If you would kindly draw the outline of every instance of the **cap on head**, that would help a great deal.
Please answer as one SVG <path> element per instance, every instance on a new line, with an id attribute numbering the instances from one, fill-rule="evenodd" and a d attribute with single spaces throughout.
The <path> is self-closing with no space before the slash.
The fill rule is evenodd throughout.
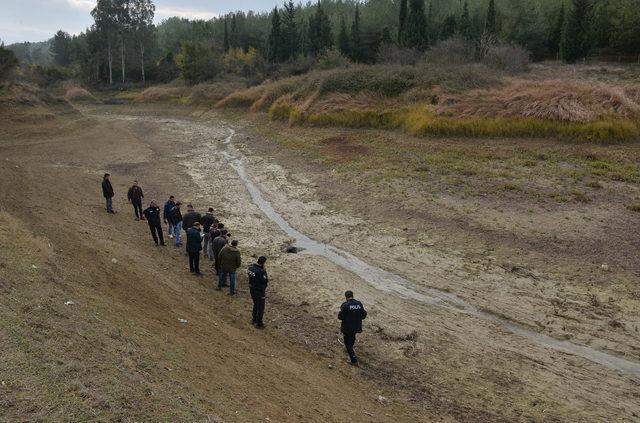
<path id="1" fill-rule="evenodd" d="M 267 261 L 267 257 L 264 256 L 260 256 L 257 261 L 258 264 L 262 265 Z"/>
<path id="2" fill-rule="evenodd" d="M 345 298 L 350 299 L 354 297 L 353 291 L 349 290 L 345 292 Z"/>
<path id="3" fill-rule="evenodd" d="M 236 247 L 238 245 L 238 241 L 237 240 L 233 240 L 231 243 L 232 246 Z"/>

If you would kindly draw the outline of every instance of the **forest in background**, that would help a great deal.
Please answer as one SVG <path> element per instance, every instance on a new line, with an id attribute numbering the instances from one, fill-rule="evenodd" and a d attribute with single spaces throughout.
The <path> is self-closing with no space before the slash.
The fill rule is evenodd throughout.
<path id="1" fill-rule="evenodd" d="M 560 59 L 572 63 L 593 55 L 610 60 L 637 61 L 640 56 L 640 11 L 636 0 L 467 0 L 370 0 L 365 2 L 352 0 L 324 0 L 302 4 L 289 1 L 269 12 L 235 12 L 208 21 L 170 18 L 157 25 L 153 24 L 155 8 L 151 0 L 99 0 L 92 13 L 95 23 L 80 35 L 70 35 L 61 30 L 51 40 L 40 43 L 24 43 L 8 46 L 21 63 L 36 65 L 35 71 L 51 79 L 74 78 L 91 85 L 101 85 L 144 82 L 168 82 L 177 78 L 193 83 L 216 79 L 223 75 L 237 75 L 259 83 L 266 78 L 300 74 L 318 66 L 332 67 L 345 61 L 363 63 L 416 61 L 420 54 L 442 41 L 452 38 L 464 39 L 475 47 L 469 54 L 483 55 L 493 46 L 517 47 L 533 60 Z M 507 50 L 502 54 L 513 55 L 515 50 Z"/>

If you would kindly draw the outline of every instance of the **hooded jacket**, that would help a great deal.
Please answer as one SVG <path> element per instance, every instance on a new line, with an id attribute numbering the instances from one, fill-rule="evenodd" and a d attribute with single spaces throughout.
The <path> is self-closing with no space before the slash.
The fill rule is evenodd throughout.
<path id="1" fill-rule="evenodd" d="M 230 245 L 226 245 L 220 252 L 219 255 L 220 267 L 221 271 L 229 273 L 234 273 L 241 265 L 241 256 L 240 252 L 237 248 Z"/>

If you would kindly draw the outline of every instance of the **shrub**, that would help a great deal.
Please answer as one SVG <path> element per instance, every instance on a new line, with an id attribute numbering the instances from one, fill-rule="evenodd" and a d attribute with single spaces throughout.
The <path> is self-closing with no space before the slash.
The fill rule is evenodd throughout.
<path id="1" fill-rule="evenodd" d="M 530 62 L 530 56 L 528 51 L 521 47 L 502 44 L 492 46 L 488 49 L 484 57 L 483 62 L 490 66 L 515 74 L 515 73 L 527 72 Z"/>
<path id="2" fill-rule="evenodd" d="M 262 74 L 264 70 L 264 63 L 262 57 L 255 48 L 251 47 L 246 53 L 243 49 L 232 49 L 224 55 L 223 61 L 224 63 L 224 68 L 226 72 L 243 76 L 258 76 Z"/>
<path id="3" fill-rule="evenodd" d="M 13 51 L 5 48 L 3 44 L 0 44 L 0 80 L 7 78 L 13 70 L 18 64 L 18 61 Z"/>
<path id="4" fill-rule="evenodd" d="M 402 65 L 404 66 L 417 64 L 423 57 L 420 51 L 413 49 L 400 48 L 395 44 L 386 43 L 381 46 L 378 53 L 376 62 L 384 64 Z"/>
<path id="5" fill-rule="evenodd" d="M 439 42 L 430 48 L 425 54 L 425 61 L 429 63 L 452 64 L 459 64 L 472 63 L 476 61 L 476 47 L 472 41 L 457 36 Z"/>
<path id="6" fill-rule="evenodd" d="M 194 84 L 200 82 L 212 79 L 220 72 L 220 64 L 217 60 L 211 48 L 201 43 L 190 42 L 186 42 L 182 44 L 181 50 L 176 59 L 177 66 L 180 71 L 182 78 L 190 84 Z"/>
<path id="7" fill-rule="evenodd" d="M 327 50 L 319 56 L 315 68 L 321 70 L 325 70 L 339 68 L 344 68 L 348 67 L 351 63 L 349 59 L 343 55 L 336 49 L 330 49 L 332 50 Z"/>
<path id="8" fill-rule="evenodd" d="M 177 78 L 180 74 L 179 70 L 175 61 L 173 53 L 169 52 L 168 54 L 157 63 L 156 70 L 156 77 L 158 81 L 166 83 L 172 81 Z"/>

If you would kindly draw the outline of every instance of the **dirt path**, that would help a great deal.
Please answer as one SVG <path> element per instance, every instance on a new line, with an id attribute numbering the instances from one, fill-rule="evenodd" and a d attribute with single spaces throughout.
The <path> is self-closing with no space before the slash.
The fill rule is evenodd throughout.
<path id="1" fill-rule="evenodd" d="M 211 205 L 241 243 L 246 261 L 260 254 L 268 254 L 271 279 L 267 316 L 270 331 L 283 346 L 311 354 L 321 361 L 344 363 L 335 317 L 344 289 L 353 289 L 371 313 L 357 347 L 364 364 L 359 372 L 340 373 L 352 383 L 376 388 L 373 396 L 375 420 L 422 421 L 634 421 L 640 414 L 637 335 L 601 341 L 586 330 L 569 340 L 541 332 L 537 323 L 547 298 L 529 293 L 556 282 L 547 275 L 518 274 L 491 263 L 473 263 L 462 254 L 410 241 L 402 231 L 403 221 L 393 227 L 369 222 L 361 216 L 329 206 L 319 193 L 319 184 L 331 181 L 331 174 L 313 174 L 287 160 L 286 150 L 269 156 L 259 155 L 257 145 L 268 142 L 254 135 L 250 127 L 228 123 L 209 111 L 161 107 L 108 107 L 95 107 L 84 111 L 94 122 L 79 130 L 78 137 L 93 136 L 92 146 L 108 145 L 109 159 L 101 166 L 119 177 L 137 178 L 162 200 L 170 192 L 202 209 Z M 96 173 L 91 154 L 100 154 L 100 149 L 71 155 L 75 171 Z M 198 295 L 208 295 L 209 283 L 197 290 L 180 288 L 182 299 L 194 309 L 203 309 Z M 33 160 L 51 165 L 70 166 L 67 157 L 46 153 L 30 153 Z M 233 327 L 247 344 L 253 336 L 234 317 Z M 283 249 L 293 242 L 304 249 L 300 254 L 285 254 Z M 143 228 L 133 232 L 142 247 L 148 234 Z M 63 143 L 56 148 L 72 153 L 72 144 Z M 329 421 L 340 420 L 323 408 L 324 417 Z M 6 153 L 23 151 L 17 146 L 5 148 Z M 363 397 L 358 408 L 371 407 Z M 334 395 L 322 400 L 337 405 Z M 105 127 L 118 136 L 105 134 Z M 293 420 L 280 413 L 281 420 Z"/>

